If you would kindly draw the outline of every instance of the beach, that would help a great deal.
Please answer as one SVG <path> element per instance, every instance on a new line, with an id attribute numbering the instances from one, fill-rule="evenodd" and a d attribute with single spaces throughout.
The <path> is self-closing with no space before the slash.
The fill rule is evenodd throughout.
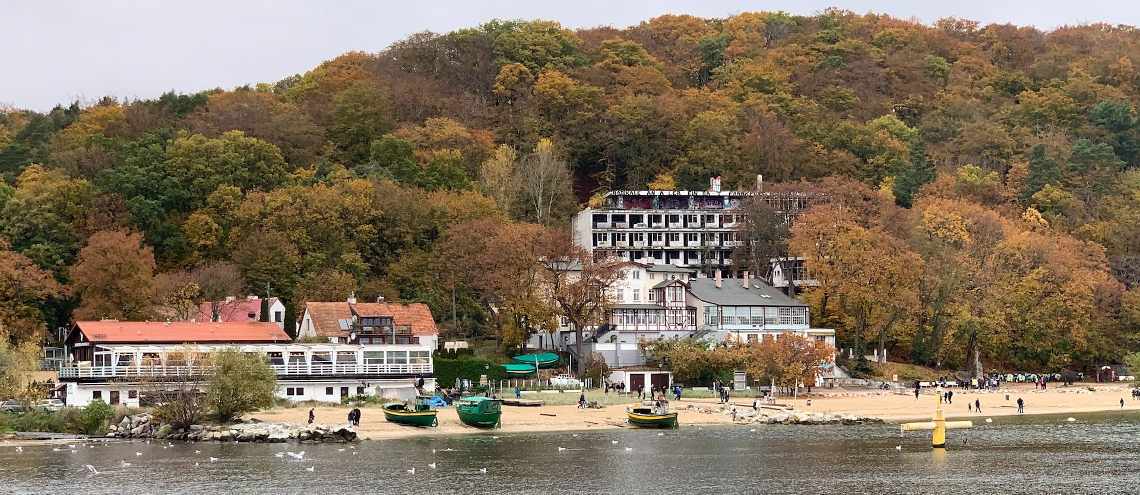
<path id="1" fill-rule="evenodd" d="M 484 433 L 491 431 L 504 433 L 594 430 L 627 427 L 625 409 L 638 401 L 634 395 L 627 402 L 608 405 L 598 409 L 580 409 L 571 404 L 547 405 L 536 407 L 503 406 L 502 427 L 495 430 L 480 430 L 460 423 L 454 408 L 442 408 L 438 415 L 439 425 L 434 428 L 415 428 L 387 422 L 380 407 L 362 407 L 362 423 L 356 430 L 361 439 L 388 439 L 421 436 Z M 1125 399 L 1124 410 L 1140 410 L 1140 400 L 1132 400 L 1128 384 L 1076 384 L 1070 387 L 1052 385 L 1044 391 L 1037 390 L 1030 384 L 1005 385 L 998 390 L 976 391 L 955 388 L 952 404 L 943 404 L 945 416 L 956 418 L 980 418 L 1017 414 L 1016 400 L 1020 397 L 1025 401 L 1026 414 L 1068 414 L 1121 410 L 1119 399 Z M 913 395 L 873 390 L 816 389 L 813 394 L 795 399 L 789 397 L 777 399 L 777 403 L 791 406 L 796 410 L 872 417 L 892 422 L 930 419 L 937 403 L 937 395 L 929 389 L 916 400 Z M 731 417 L 725 414 L 701 412 L 691 406 L 706 410 L 718 404 L 714 398 L 684 399 L 670 402 L 670 407 L 678 413 L 681 426 L 732 424 Z M 270 422 L 305 423 L 309 407 L 279 408 L 250 414 L 246 418 Z M 339 424 L 346 422 L 348 407 L 316 406 L 316 423 Z M 737 408 L 751 407 L 752 398 L 732 398 Z M 972 405 L 976 399 L 982 402 L 982 414 L 967 410 L 967 401 Z M 610 402 L 619 401 L 614 396 L 605 398 Z M 595 394 L 587 394 L 592 401 Z"/>

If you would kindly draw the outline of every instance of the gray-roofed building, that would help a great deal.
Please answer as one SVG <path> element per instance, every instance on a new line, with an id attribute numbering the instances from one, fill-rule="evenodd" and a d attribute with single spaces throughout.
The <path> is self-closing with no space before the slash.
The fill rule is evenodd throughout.
<path id="1" fill-rule="evenodd" d="M 742 283 L 744 279 L 723 279 L 720 287 L 716 287 L 716 280 L 711 278 L 700 278 L 690 282 L 689 291 L 695 297 L 705 302 L 723 306 L 765 306 L 808 307 L 803 303 L 789 297 L 781 291 L 766 284 L 749 278 L 748 287 Z"/>
<path id="2" fill-rule="evenodd" d="M 760 281 L 748 278 L 725 279 L 713 278 L 699 278 L 688 283 L 688 304 L 696 309 L 698 324 L 698 334 L 711 336 L 718 341 L 756 342 L 766 339 L 775 339 L 782 334 L 791 333 L 825 342 L 831 346 L 835 346 L 834 329 L 811 329 L 807 305 Z"/>

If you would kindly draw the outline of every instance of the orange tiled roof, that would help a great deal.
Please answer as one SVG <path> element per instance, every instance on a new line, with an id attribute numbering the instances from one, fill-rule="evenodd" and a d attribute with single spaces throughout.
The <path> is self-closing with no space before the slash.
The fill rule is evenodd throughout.
<path id="1" fill-rule="evenodd" d="M 90 342 L 97 343 L 281 343 L 286 343 L 292 340 L 277 324 L 268 322 L 151 322 L 101 320 L 99 321 L 76 321 L 75 326 Z"/>
<path id="2" fill-rule="evenodd" d="M 351 304 L 347 302 L 307 302 L 306 307 L 318 336 L 327 337 L 343 336 L 345 332 L 341 330 L 338 320 L 349 320 L 353 315 L 362 316 L 391 316 L 396 325 L 409 325 L 416 336 L 438 336 L 438 329 L 429 308 L 424 303 L 359 303 Z"/>

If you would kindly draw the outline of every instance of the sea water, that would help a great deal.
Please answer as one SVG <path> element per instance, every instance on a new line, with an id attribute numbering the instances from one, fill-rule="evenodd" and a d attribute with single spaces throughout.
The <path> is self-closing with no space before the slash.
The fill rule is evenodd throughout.
<path id="1" fill-rule="evenodd" d="M 896 425 L 828 426 L 688 426 L 664 431 L 631 429 L 525 434 L 489 432 L 470 435 L 359 442 L 355 444 L 266 444 L 133 442 L 77 443 L 74 451 L 66 446 L 0 447 L 0 493 L 185 493 L 189 494 L 266 493 L 344 494 L 349 493 L 496 493 L 500 494 L 609 493 L 845 493 L 970 495 L 992 493 L 1140 493 L 1140 413 L 1076 415 L 1077 422 L 1066 421 L 1067 416 L 996 418 L 989 424 L 979 415 L 972 430 L 951 430 L 946 451 L 931 451 L 927 432 L 901 435 Z M 278 453 L 305 451 L 302 460 Z"/>

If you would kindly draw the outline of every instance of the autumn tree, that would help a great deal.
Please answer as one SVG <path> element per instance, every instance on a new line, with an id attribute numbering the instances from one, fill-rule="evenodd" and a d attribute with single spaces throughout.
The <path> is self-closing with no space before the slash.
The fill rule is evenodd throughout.
<path id="1" fill-rule="evenodd" d="M 534 152 L 527 156 L 517 168 L 515 181 L 522 187 L 519 193 L 522 206 L 522 218 L 541 224 L 550 224 L 565 217 L 568 212 L 565 208 L 573 205 L 572 186 L 572 179 L 567 163 L 557 153 L 552 142 L 548 139 L 543 139 L 536 144 Z"/>
<path id="2" fill-rule="evenodd" d="M 582 349 L 584 326 L 601 325 L 611 304 L 607 289 L 620 277 L 619 262 L 606 258 L 595 260 L 592 254 L 574 244 L 568 233 L 557 232 L 550 235 L 541 258 L 546 269 L 541 282 L 547 292 L 545 297 L 557 305 L 560 315 L 566 318 L 575 333 L 575 353 L 578 357 L 578 374 L 583 373 L 585 364 Z"/>
<path id="3" fill-rule="evenodd" d="M 500 342 L 507 345 L 521 345 L 525 348 L 528 337 L 535 332 L 551 333 L 558 327 L 554 306 L 541 290 L 545 269 L 542 263 L 544 244 L 550 233 L 538 225 L 504 223 L 501 219 L 485 218 L 457 224 L 451 227 L 437 245 L 436 252 L 440 262 L 450 263 L 455 267 L 446 277 L 450 286 L 471 288 L 494 320 Z"/>
<path id="4" fill-rule="evenodd" d="M 771 281 L 773 261 L 779 264 L 785 274 L 790 273 L 788 260 L 789 218 L 775 209 L 763 196 L 755 195 L 744 200 L 739 214 L 743 216 L 743 221 L 737 231 L 738 240 L 741 244 L 734 249 L 732 257 L 758 277 Z M 795 289 L 789 278 L 789 288 L 794 296 Z"/>
<path id="5" fill-rule="evenodd" d="M 46 332 L 45 320 L 43 312 L 44 306 L 49 300 L 63 296 L 63 288 L 48 272 L 40 268 L 29 258 L 7 249 L 4 243 L 0 240 L 0 328 L 4 329 L 5 336 L 15 345 L 25 342 L 39 342 Z"/>
<path id="6" fill-rule="evenodd" d="M 755 382 L 760 383 L 768 381 L 775 387 L 782 387 L 793 390 L 803 385 L 810 387 L 815 384 L 825 365 L 833 360 L 835 349 L 823 342 L 786 332 L 773 339 L 766 339 L 761 342 L 742 346 L 741 352 L 741 364 L 747 375 Z"/>
<path id="7" fill-rule="evenodd" d="M 98 319 L 109 318 L 125 320 L 143 320 L 149 318 L 155 287 L 154 273 L 155 262 L 152 250 L 143 244 L 141 234 L 121 231 L 101 231 L 92 235 L 79 253 L 76 264 L 70 270 L 72 294 L 81 301 L 74 312 L 74 319 Z"/>
<path id="8" fill-rule="evenodd" d="M 211 321 L 217 321 L 228 303 L 227 298 L 231 296 L 236 297 L 241 296 L 244 285 L 243 277 L 237 265 L 229 262 L 209 262 L 194 268 L 190 272 L 190 278 L 199 289 L 195 301 L 197 303 L 209 303 Z"/>

